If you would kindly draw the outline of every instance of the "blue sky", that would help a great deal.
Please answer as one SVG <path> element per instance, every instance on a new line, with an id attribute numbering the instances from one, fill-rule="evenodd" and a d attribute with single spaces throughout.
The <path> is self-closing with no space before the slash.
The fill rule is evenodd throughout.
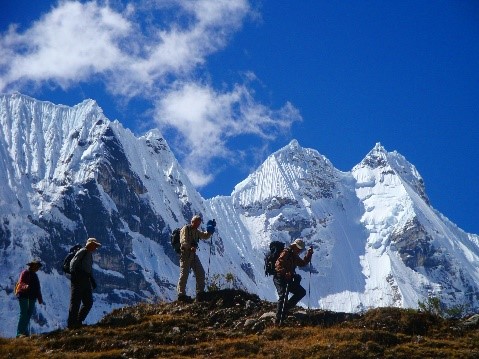
<path id="1" fill-rule="evenodd" d="M 270 154 L 296 138 L 302 146 L 317 149 L 339 169 L 347 172 L 379 142 L 389 151 L 397 150 L 416 166 L 423 177 L 432 205 L 464 230 L 478 234 L 479 174 L 479 1 L 323 1 L 319 0 L 285 1 L 210 0 L 86 1 L 17 1 L 2 2 L 0 16 L 0 92 L 18 91 L 39 99 L 73 106 L 87 98 L 95 99 L 110 119 L 117 119 L 139 136 L 152 127 L 160 128 L 182 164 L 204 197 L 226 195 Z"/>

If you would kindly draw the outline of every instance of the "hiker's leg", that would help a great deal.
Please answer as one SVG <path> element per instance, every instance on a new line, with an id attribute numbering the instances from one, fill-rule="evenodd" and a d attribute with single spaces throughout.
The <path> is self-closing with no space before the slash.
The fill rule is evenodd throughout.
<path id="1" fill-rule="evenodd" d="M 81 303 L 81 287 L 80 283 L 77 278 L 72 278 L 71 285 L 71 292 L 69 312 L 67 324 L 68 328 L 73 328 L 79 324 L 78 317 L 79 310 Z"/>
<path id="2" fill-rule="evenodd" d="M 294 308 L 297 304 L 306 294 L 306 290 L 299 284 L 291 284 L 289 292 L 293 294 L 291 298 L 288 300 L 287 304 L 287 308 L 289 309 Z"/>
<path id="3" fill-rule="evenodd" d="M 82 284 L 82 291 L 81 298 L 82 304 L 78 314 L 78 320 L 80 324 L 85 320 L 88 314 L 92 307 L 93 303 L 93 296 L 91 284 L 90 280 L 87 278 Z"/>
<path id="4" fill-rule="evenodd" d="M 191 251 L 182 251 L 180 257 L 180 273 L 177 288 L 177 292 L 179 296 L 182 295 L 186 295 L 186 286 L 188 278 L 191 265 L 191 261 L 193 257 Z"/>
<path id="5" fill-rule="evenodd" d="M 204 292 L 205 284 L 205 272 L 200 260 L 197 254 L 194 254 L 194 257 L 192 265 L 194 274 L 196 278 L 196 293 L 202 293 Z"/>
<path id="6" fill-rule="evenodd" d="M 36 299 L 28 299 L 27 319 L 27 335 L 30 335 L 29 328 L 30 321 L 33 314 L 35 310 Z"/>
<path id="7" fill-rule="evenodd" d="M 281 323 L 285 316 L 285 310 L 286 310 L 285 306 L 287 298 L 287 284 L 285 280 L 283 278 L 275 276 L 273 279 L 274 284 L 277 290 L 278 296 L 277 308 L 276 313 L 276 318 L 275 323 L 277 324 Z"/>
<path id="8" fill-rule="evenodd" d="M 19 298 L 19 305 L 20 309 L 19 318 L 17 329 L 17 336 L 24 335 L 28 335 L 28 325 L 30 317 L 28 315 L 29 299 L 27 298 Z"/>

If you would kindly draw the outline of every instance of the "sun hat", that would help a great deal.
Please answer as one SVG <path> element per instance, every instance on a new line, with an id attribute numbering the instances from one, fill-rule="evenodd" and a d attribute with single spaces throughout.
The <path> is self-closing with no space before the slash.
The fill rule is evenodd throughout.
<path id="1" fill-rule="evenodd" d="M 96 238 L 91 237 L 87 239 L 86 246 L 88 246 L 90 244 L 94 244 L 98 247 L 101 247 L 101 243 L 96 240 Z"/>
<path id="2" fill-rule="evenodd" d="M 301 239 L 297 239 L 291 244 L 294 245 L 300 249 L 301 249 L 301 250 L 305 248 L 305 244 L 303 240 Z"/>
<path id="3" fill-rule="evenodd" d="M 26 264 L 29 266 L 38 265 L 40 268 L 42 265 L 42 263 L 40 261 L 35 259 L 36 260 L 33 260 Z"/>

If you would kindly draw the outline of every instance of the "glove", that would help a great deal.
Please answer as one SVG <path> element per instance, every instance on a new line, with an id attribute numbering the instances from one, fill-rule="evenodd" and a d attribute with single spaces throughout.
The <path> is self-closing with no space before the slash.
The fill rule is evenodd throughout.
<path id="1" fill-rule="evenodd" d="M 207 223 L 207 232 L 211 234 L 213 234 L 215 232 L 216 222 L 214 218 L 213 220 L 209 220 Z"/>

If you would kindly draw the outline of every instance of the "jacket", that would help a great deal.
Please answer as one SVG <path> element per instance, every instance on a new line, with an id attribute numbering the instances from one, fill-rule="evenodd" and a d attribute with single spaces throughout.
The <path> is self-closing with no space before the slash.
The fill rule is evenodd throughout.
<path id="1" fill-rule="evenodd" d="M 212 233 L 204 232 L 194 228 L 191 224 L 183 226 L 180 232 L 180 242 L 181 250 L 189 250 L 193 247 L 197 247 L 200 239 L 204 239 L 205 240 L 211 237 Z"/>
<path id="2" fill-rule="evenodd" d="M 282 251 L 275 264 L 276 275 L 281 277 L 292 278 L 295 273 L 296 266 L 302 267 L 307 265 L 311 260 L 312 254 L 308 251 L 304 257 L 305 258 L 300 258 L 299 254 L 295 254 L 292 248 L 290 246 Z"/>
<path id="3" fill-rule="evenodd" d="M 86 274 L 90 276 L 92 275 L 93 259 L 92 253 L 90 252 L 84 247 L 77 252 L 74 257 L 71 261 L 70 266 L 71 273 L 75 273 L 77 274 L 82 273 Z"/>
<path id="4" fill-rule="evenodd" d="M 43 303 L 39 279 L 36 273 L 27 269 L 22 272 L 16 286 L 16 293 L 19 298 L 26 298 L 36 300 L 40 303 Z"/>

